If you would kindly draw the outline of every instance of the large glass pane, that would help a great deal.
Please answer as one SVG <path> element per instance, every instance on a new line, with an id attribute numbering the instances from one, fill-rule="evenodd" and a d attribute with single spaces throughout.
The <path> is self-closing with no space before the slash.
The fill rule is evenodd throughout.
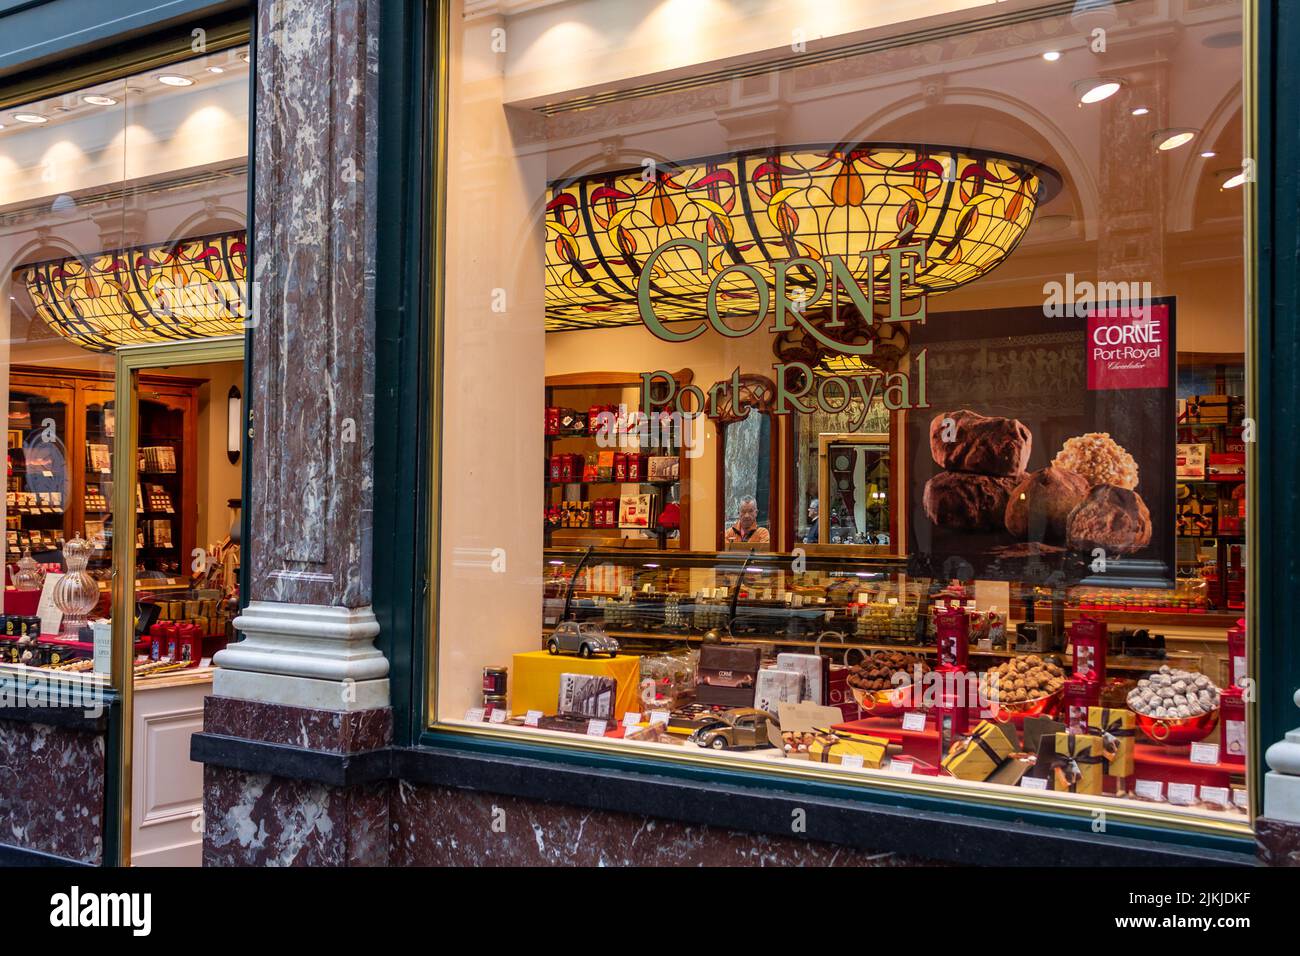
<path id="1" fill-rule="evenodd" d="M 1244 580 L 1244 422 L 1242 5 L 947 2 L 809 5 L 774 1 L 748 6 L 742 23 L 731 6 L 583 2 L 452 13 L 442 308 L 440 582 L 434 722 L 470 732 L 511 734 L 549 746 L 615 747 L 650 761 L 709 758 L 778 773 L 809 759 L 842 778 L 880 787 L 914 773 L 949 795 L 1027 792 L 1050 805 L 1101 805 L 1134 817 L 1169 816 L 1210 828 L 1246 822 Z"/>

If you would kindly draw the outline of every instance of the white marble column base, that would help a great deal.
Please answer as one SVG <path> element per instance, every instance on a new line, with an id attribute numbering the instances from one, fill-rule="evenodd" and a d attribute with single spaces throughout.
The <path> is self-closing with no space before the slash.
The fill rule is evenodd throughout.
<path id="1" fill-rule="evenodd" d="M 390 702 L 388 679 L 342 682 L 219 668 L 214 674 L 212 692 L 217 696 L 318 710 L 339 711 L 355 711 L 388 707 Z"/>
<path id="2" fill-rule="evenodd" d="M 380 628 L 372 609 L 253 601 L 233 623 L 245 638 L 215 654 L 214 694 L 271 703 L 330 710 L 357 710 L 389 706 L 388 661 L 372 643 Z"/>

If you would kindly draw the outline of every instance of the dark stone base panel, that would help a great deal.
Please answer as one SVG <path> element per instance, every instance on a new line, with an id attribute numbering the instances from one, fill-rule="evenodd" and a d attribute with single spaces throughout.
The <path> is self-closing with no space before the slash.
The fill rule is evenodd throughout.
<path id="1" fill-rule="evenodd" d="M 317 710 L 216 696 L 205 698 L 204 729 L 206 733 L 286 745 L 318 751 L 349 754 L 385 747 L 392 743 L 392 710 L 387 708 L 347 712 Z"/>
<path id="2" fill-rule="evenodd" d="M 393 790 L 390 812 L 392 838 L 389 863 L 394 866 L 826 866 L 842 867 L 927 865 L 925 861 L 886 852 L 872 853 L 830 844 L 644 817 L 443 787 L 416 786 L 400 781 Z"/>
<path id="3" fill-rule="evenodd" d="M 20 850 L 27 850 L 75 862 L 97 865 L 102 861 L 105 772 L 104 737 L 98 733 L 47 724 L 0 720 L 0 841 Z"/>
<path id="4" fill-rule="evenodd" d="M 388 782 L 341 787 L 207 765 L 204 769 L 204 809 L 205 825 L 203 859 L 205 866 L 383 866 L 388 863 Z"/>
<path id="5" fill-rule="evenodd" d="M 1256 821 L 1256 835 L 1260 860 L 1263 864 L 1271 866 L 1300 867 L 1300 823 L 1260 817 Z"/>

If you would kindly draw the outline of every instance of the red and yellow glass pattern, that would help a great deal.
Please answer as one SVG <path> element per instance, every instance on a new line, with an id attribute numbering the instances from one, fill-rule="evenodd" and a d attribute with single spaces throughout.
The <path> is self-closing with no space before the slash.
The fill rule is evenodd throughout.
<path id="1" fill-rule="evenodd" d="M 60 335 L 91 351 L 110 352 L 119 346 L 217 337 L 242 333 L 248 317 L 245 295 L 247 257 L 245 232 L 235 232 L 64 259 L 22 267 L 17 271 L 41 318 Z"/>
<path id="2" fill-rule="evenodd" d="M 821 261 L 841 255 L 864 290 L 871 270 L 884 279 L 888 260 L 863 258 L 861 252 L 921 243 L 928 263 L 902 291 L 905 298 L 948 292 L 991 271 L 1008 256 L 1023 236 L 1040 202 L 1060 183 L 1055 173 L 1039 164 L 1009 156 L 945 148 L 863 144 L 849 147 L 801 147 L 755 151 L 673 165 L 596 175 L 551 185 L 546 212 L 546 319 L 548 331 L 637 324 L 637 284 L 651 251 L 678 236 L 707 241 L 709 253 L 704 269 L 694 251 L 674 248 L 656 259 L 650 280 L 652 300 L 660 320 L 699 319 L 711 280 L 731 264 L 755 266 L 774 290 L 773 263 L 798 256 Z M 719 311 L 726 314 L 752 316 L 758 296 L 744 275 L 731 273 L 719 284 Z M 887 295 L 887 283 L 877 284 L 877 300 Z"/>

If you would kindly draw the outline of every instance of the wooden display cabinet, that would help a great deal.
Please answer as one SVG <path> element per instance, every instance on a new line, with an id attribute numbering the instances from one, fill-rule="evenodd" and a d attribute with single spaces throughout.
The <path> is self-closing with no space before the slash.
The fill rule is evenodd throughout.
<path id="1" fill-rule="evenodd" d="M 559 506 L 565 501 L 581 502 L 603 497 L 618 497 L 624 488 L 632 486 L 653 491 L 660 496 L 660 508 L 672 499 L 679 507 L 680 526 L 675 536 L 660 530 L 656 540 L 626 537 L 620 528 L 568 527 L 544 527 L 545 546 L 654 547 L 665 550 L 689 550 L 690 532 L 690 460 L 685 447 L 670 443 L 642 449 L 649 455 L 675 455 L 679 460 L 677 480 L 620 482 L 611 480 L 556 482 L 544 479 L 546 507 Z M 591 404 L 630 404 L 628 394 L 639 387 L 637 374 L 628 372 L 592 372 L 547 376 L 544 402 L 548 406 L 568 407 L 585 414 Z M 589 434 L 545 435 L 545 468 L 553 454 L 584 454 L 599 449 L 595 437 Z M 680 386 L 692 378 L 688 369 L 674 375 Z"/>
<path id="2" fill-rule="evenodd" d="M 33 480 L 64 485 L 62 514 L 12 514 L 23 530 L 55 529 L 66 539 L 79 532 L 84 538 L 101 529 L 109 532 L 114 466 L 112 451 L 116 422 L 112 373 L 94 371 L 15 366 L 10 370 L 9 491 L 26 491 Z M 139 448 L 168 448 L 175 462 L 174 471 L 163 471 L 141 463 L 137 501 L 138 524 L 146 539 L 137 550 L 137 563 L 146 571 L 188 576 L 189 557 L 197 538 L 197 391 L 200 380 L 158 375 L 140 376 Z M 62 477 L 53 466 L 48 480 L 40 473 L 32 480 L 23 445 L 38 446 L 29 440 L 52 419 L 56 441 L 39 443 L 43 456 L 62 454 Z M 96 555 L 91 568 L 106 568 L 112 559 L 110 547 Z M 27 402 L 31 421 L 15 420 L 16 403 Z M 32 554 L 39 560 L 58 560 L 58 548 Z M 9 545 L 9 561 L 15 560 L 24 546 L 20 539 L 16 550 Z M 161 491 L 152 497 L 146 491 L 151 484 Z M 161 504 L 165 498 L 171 505 L 170 513 Z"/>

